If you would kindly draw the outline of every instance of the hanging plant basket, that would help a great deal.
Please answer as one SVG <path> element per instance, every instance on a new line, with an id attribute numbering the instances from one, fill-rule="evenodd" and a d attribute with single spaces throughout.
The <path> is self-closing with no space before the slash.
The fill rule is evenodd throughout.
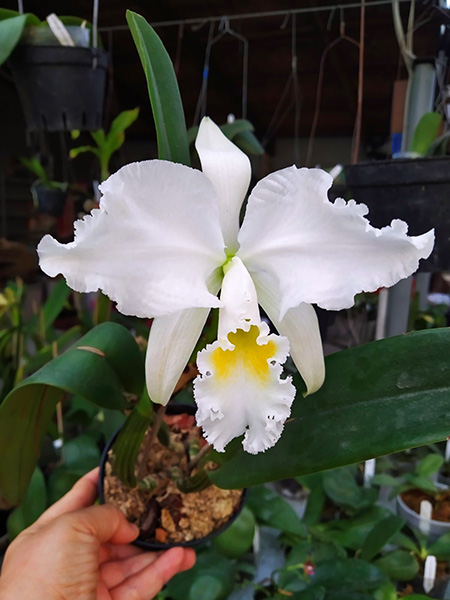
<path id="1" fill-rule="evenodd" d="M 64 211 L 67 193 L 64 189 L 52 188 L 39 183 L 32 184 L 31 190 L 35 207 L 39 213 L 48 214 L 56 217 L 60 217 Z"/>
<path id="2" fill-rule="evenodd" d="M 24 44 L 17 47 L 11 56 L 10 63 L 23 108 L 28 132 L 47 131 L 93 130 L 102 128 L 104 102 L 107 78 L 108 53 L 101 49 L 89 47 L 45 46 Z"/>
<path id="3" fill-rule="evenodd" d="M 370 222 L 375 227 L 383 227 L 393 219 L 405 220 L 409 226 L 409 235 L 419 235 L 435 227 L 436 237 L 436 244 L 431 256 L 420 264 L 420 271 L 450 270 L 450 157 L 435 158 L 397 159 L 362 163 L 345 167 L 346 182 L 355 201 L 368 205 Z"/>

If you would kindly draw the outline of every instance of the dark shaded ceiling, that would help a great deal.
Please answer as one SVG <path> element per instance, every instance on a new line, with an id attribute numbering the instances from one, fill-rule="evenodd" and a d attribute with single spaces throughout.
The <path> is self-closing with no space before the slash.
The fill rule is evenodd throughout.
<path id="1" fill-rule="evenodd" d="M 162 2 L 147 2 L 143 0 L 100 0 L 99 24 L 104 44 L 111 49 L 114 86 L 110 104 L 110 117 L 122 109 L 138 106 L 142 108 L 141 117 L 130 133 L 136 137 L 152 135 L 152 122 L 144 76 L 130 34 L 126 29 L 107 32 L 104 28 L 126 26 L 124 9 L 128 8 L 143 15 L 154 25 L 162 21 L 199 18 L 199 26 L 160 26 L 156 28 L 176 65 L 188 125 L 192 124 L 201 87 L 203 66 L 210 24 L 201 22 L 202 18 L 251 13 L 321 7 L 330 4 L 329 0 L 166 0 Z M 255 125 L 258 135 L 269 144 L 276 136 L 293 137 L 295 124 L 293 85 L 286 92 L 284 102 L 279 103 L 291 75 L 292 19 L 278 15 L 245 19 L 230 18 L 230 27 L 248 40 L 248 117 Z M 366 17 L 362 141 L 381 140 L 388 135 L 393 81 L 407 74 L 400 59 L 389 5 L 367 6 Z M 297 15 L 295 22 L 298 63 L 299 135 L 309 136 L 314 113 L 320 60 L 325 47 L 339 35 L 340 14 L 345 19 L 345 34 L 359 40 L 360 9 L 347 7 L 341 14 L 338 8 L 330 20 L 331 9 Z M 317 132 L 319 136 L 352 135 L 355 121 L 358 77 L 358 48 L 347 41 L 341 41 L 328 53 Z M 212 48 L 206 110 L 217 122 L 224 122 L 229 112 L 241 117 L 242 91 L 243 46 L 236 38 L 226 35 Z M 424 21 L 415 33 L 414 50 L 418 56 L 435 56 L 440 24 L 443 17 L 426 2 L 416 2 L 416 24 Z M 52 11 L 73 14 L 92 20 L 92 0 L 24 0 L 24 9 L 43 18 Z M 401 8 L 405 24 L 409 3 L 402 3 Z M 9 1 L 4 6 L 17 9 L 17 2 Z M 219 23 L 215 22 L 214 33 L 218 32 Z"/>

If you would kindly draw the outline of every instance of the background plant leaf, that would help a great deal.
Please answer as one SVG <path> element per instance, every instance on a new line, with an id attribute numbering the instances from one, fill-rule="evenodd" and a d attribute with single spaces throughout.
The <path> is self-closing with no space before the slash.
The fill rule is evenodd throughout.
<path id="1" fill-rule="evenodd" d="M 2 15 L 0 15 L 0 66 L 7 60 L 18 43 L 26 25 L 39 24 L 39 19 L 33 15 L 29 14 L 25 14 L 9 17 L 6 9 L 2 9 Z"/>
<path id="2" fill-rule="evenodd" d="M 402 528 L 405 523 L 403 519 L 395 515 L 390 515 L 377 523 L 369 533 L 363 545 L 361 550 L 360 559 L 369 561 L 376 556 L 395 534 Z"/>
<path id="3" fill-rule="evenodd" d="M 419 121 L 413 134 L 413 137 L 411 141 L 409 151 L 411 152 L 415 152 L 423 156 L 427 155 L 430 147 L 436 138 L 438 134 L 442 121 L 442 118 L 440 114 L 433 112 L 428 112 L 423 115 Z"/>
<path id="4" fill-rule="evenodd" d="M 419 571 L 419 565 L 416 558 L 408 552 L 404 550 L 394 550 L 394 551 L 376 560 L 374 564 L 384 571 L 391 579 L 399 581 L 408 581 L 413 579 Z"/>
<path id="5" fill-rule="evenodd" d="M 21 505 L 12 511 L 8 518 L 7 525 L 8 535 L 11 540 L 15 538 L 18 534 L 33 523 L 44 511 L 47 507 L 47 493 L 45 481 L 42 471 L 37 467 L 33 473 Z"/>
<path id="6" fill-rule="evenodd" d="M 0 464 L 0 494 L 13 505 L 19 503 L 24 495 L 40 454 L 45 435 L 56 406 L 68 393 L 76 394 L 102 407 L 117 409 L 123 409 L 128 403 L 123 391 L 139 397 L 144 384 L 144 373 L 143 360 L 138 346 L 133 337 L 123 326 L 110 322 L 98 326 L 81 338 L 75 345 L 25 380 L 9 393 L 0 407 L 0 446 L 2 450 L 2 460 Z"/>

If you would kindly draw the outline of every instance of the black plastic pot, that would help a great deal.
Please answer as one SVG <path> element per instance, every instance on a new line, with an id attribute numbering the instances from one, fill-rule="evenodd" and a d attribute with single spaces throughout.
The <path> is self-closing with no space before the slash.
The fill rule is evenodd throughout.
<path id="1" fill-rule="evenodd" d="M 420 271 L 450 270 L 450 157 L 438 158 L 398 159 L 362 163 L 345 167 L 346 180 L 352 196 L 356 201 L 367 205 L 370 211 L 368 217 L 373 227 L 382 227 L 388 225 L 392 219 L 402 219 L 409 224 L 409 235 L 419 235 L 434 227 L 436 231 L 436 242 L 432 255 L 425 261 L 420 262 Z"/>
<path id="2" fill-rule="evenodd" d="M 165 550 L 176 546 L 187 547 L 196 547 L 202 544 L 210 541 L 223 532 L 233 523 L 240 513 L 245 504 L 248 494 L 247 489 L 243 489 L 241 499 L 238 508 L 226 524 L 210 533 L 208 536 L 181 543 L 171 543 L 167 544 L 158 542 L 151 542 L 143 540 L 138 537 L 132 544 L 149 551 L 154 551 Z M 101 504 L 105 504 L 103 484 L 105 473 L 105 469 L 108 458 L 108 453 L 117 437 L 120 431 L 120 428 L 109 441 L 104 450 L 101 458 L 98 485 L 98 493 Z M 186 413 L 190 415 L 195 415 L 195 407 L 191 405 L 181 404 L 173 404 L 167 406 L 167 415 L 174 415 Z"/>
<path id="3" fill-rule="evenodd" d="M 66 191 L 60 189 L 48 187 L 38 183 L 33 185 L 31 188 L 34 202 L 37 209 L 40 213 L 48 214 L 57 217 L 61 216 L 63 214 L 66 200 Z"/>
<path id="4" fill-rule="evenodd" d="M 77 47 L 20 45 L 15 50 L 10 58 L 10 62 L 24 112 L 28 131 L 49 131 L 94 130 L 102 127 L 104 102 L 107 78 L 108 55 L 106 51 L 100 49 Z"/>

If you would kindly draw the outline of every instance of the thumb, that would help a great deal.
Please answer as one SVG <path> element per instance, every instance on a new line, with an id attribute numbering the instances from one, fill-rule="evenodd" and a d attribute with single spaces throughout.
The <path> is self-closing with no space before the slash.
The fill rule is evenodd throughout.
<path id="1" fill-rule="evenodd" d="M 120 510 L 109 505 L 103 505 L 99 506 L 93 506 L 61 516 L 69 521 L 75 531 L 85 533 L 99 540 L 100 543 L 121 544 L 126 544 L 131 542 L 136 539 L 139 534 L 139 528 L 135 525 L 129 522 Z"/>
<path id="2" fill-rule="evenodd" d="M 36 522 L 39 526 L 43 525 L 64 514 L 92 505 L 97 496 L 97 483 L 100 469 L 96 468 L 82 477 L 66 495 L 46 510 Z"/>

